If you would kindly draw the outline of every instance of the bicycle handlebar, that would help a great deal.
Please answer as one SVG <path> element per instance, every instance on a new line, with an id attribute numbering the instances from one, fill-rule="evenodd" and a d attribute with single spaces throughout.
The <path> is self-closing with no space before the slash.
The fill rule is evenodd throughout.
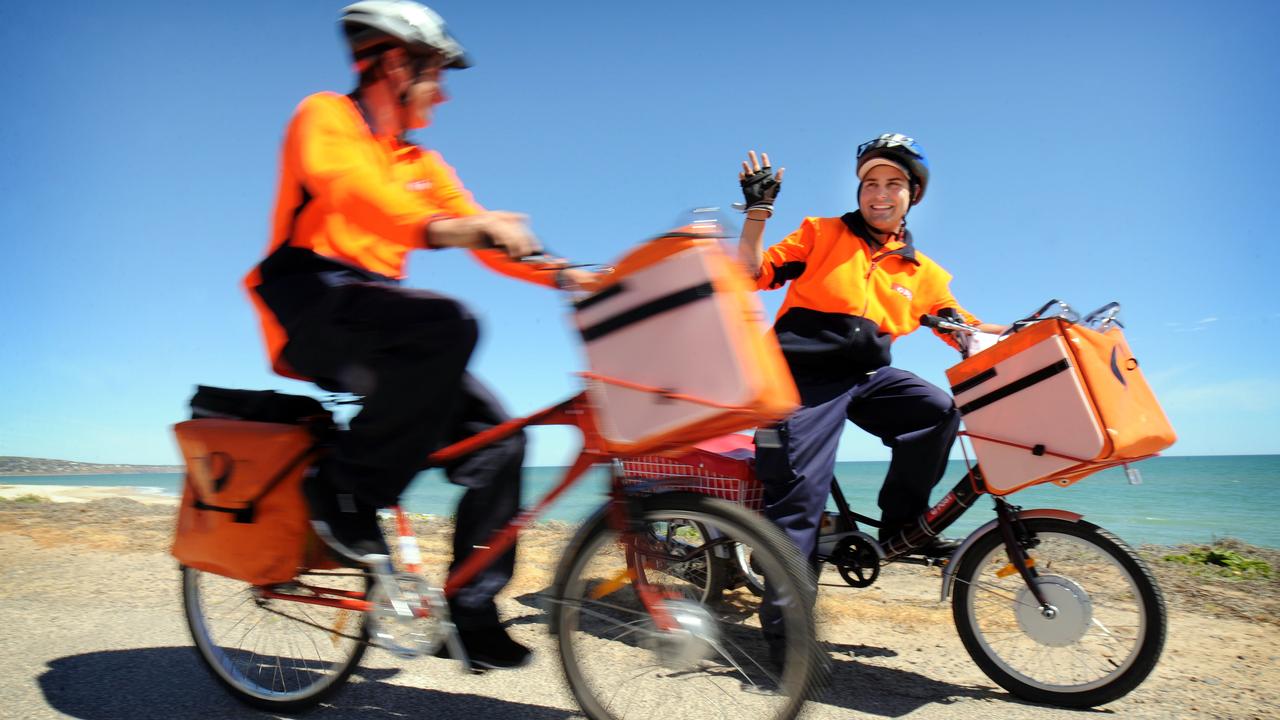
<path id="1" fill-rule="evenodd" d="M 945 332 L 960 333 L 972 335 L 980 332 L 979 328 L 951 319 L 929 314 L 922 314 L 919 319 L 920 325 Z"/>

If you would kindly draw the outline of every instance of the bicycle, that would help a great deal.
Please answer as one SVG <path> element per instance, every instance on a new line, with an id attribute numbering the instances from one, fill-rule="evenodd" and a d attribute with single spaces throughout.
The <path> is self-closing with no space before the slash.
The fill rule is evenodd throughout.
<path id="1" fill-rule="evenodd" d="M 590 718 L 650 717 L 677 712 L 695 717 L 731 709 L 749 716 L 789 720 L 821 685 L 826 656 L 815 640 L 811 608 L 816 590 L 810 569 L 783 534 L 756 514 L 697 494 L 637 495 L 615 475 L 606 504 L 581 526 L 566 550 L 548 594 L 551 627 L 571 692 Z M 347 680 L 369 647 L 380 647 L 404 658 L 430 656 L 446 645 L 450 656 L 466 664 L 465 652 L 450 621 L 447 598 L 511 546 L 518 534 L 593 466 L 633 454 L 682 447 L 701 438 L 697 424 L 623 441 L 612 435 L 619 424 L 644 414 L 608 394 L 617 387 L 669 409 L 673 403 L 713 412 L 721 426 L 742 429 L 785 413 L 759 405 L 737 405 L 596 373 L 584 373 L 588 388 L 561 403 L 504 423 L 430 454 L 429 466 L 444 465 L 476 449 L 535 425 L 570 425 L 582 432 L 582 449 L 559 483 L 468 557 L 440 588 L 427 583 L 417 542 L 405 512 L 395 507 L 399 562 L 390 559 L 369 571 L 335 569 L 321 560 L 303 564 L 290 581 L 254 584 L 184 564 L 182 571 L 184 609 L 198 653 L 220 684 L 241 702 L 270 711 L 295 712 L 322 702 Z M 763 571 L 795 600 L 783 615 L 788 639 L 780 665 L 770 664 L 753 612 L 721 612 L 702 603 L 691 582 L 715 551 L 731 542 L 750 548 Z M 693 226 L 655 238 L 634 253 L 649 265 L 659 256 L 686 257 L 695 250 L 720 267 L 736 267 L 718 246 L 713 228 Z M 675 556 L 658 540 L 677 524 L 703 527 L 716 536 L 686 537 L 690 546 Z M 326 451 L 322 432 L 280 474 L 295 473 Z M 576 314 L 619 294 L 619 290 L 606 289 L 575 301 Z M 207 509 L 252 516 L 254 507 L 221 508 L 195 497 Z M 703 292 L 689 300 L 696 304 L 716 293 Z M 643 286 L 638 271 L 627 282 Z"/>
<path id="2" fill-rule="evenodd" d="M 1061 467 L 1042 476 L 993 482 L 973 463 L 957 484 L 907 528 L 881 541 L 860 530 L 859 523 L 878 528 L 880 521 L 853 511 L 834 477 L 830 488 L 837 510 L 825 514 L 818 544 L 818 560 L 832 565 L 847 584 L 860 589 L 875 584 L 882 566 L 895 562 L 943 567 L 940 602 L 951 598 L 953 620 L 967 652 L 989 678 L 1012 694 L 1033 702 L 1069 707 L 1092 707 L 1116 700 L 1140 685 L 1158 663 L 1166 637 L 1167 615 L 1163 596 L 1149 568 L 1131 548 L 1110 532 L 1065 509 L 1025 509 L 1007 502 L 1006 494 L 1049 481 L 1065 487 L 1099 470 L 1140 461 L 1155 454 L 1141 449 L 1127 457 L 1098 460 L 1056 452 L 1041 445 L 1006 441 L 970 427 L 961 433 L 979 450 L 979 461 L 993 446 L 1060 461 Z M 665 489 L 710 494 L 758 511 L 763 507 L 763 490 L 754 474 L 751 438 L 737 434 L 699 447 L 679 458 L 637 457 L 622 459 L 619 471 L 630 484 L 658 493 Z M 748 548 L 721 548 L 701 593 L 712 598 L 728 588 L 745 587 L 758 596 L 768 576 Z M 953 523 L 985 493 L 993 498 L 996 518 L 970 533 L 948 558 L 936 559 L 911 554 Z M 1010 338 L 1043 322 L 1075 323 L 1079 318 L 1064 304 L 1054 301 L 1011 327 Z M 958 404 L 975 403 L 974 392 L 994 371 L 952 380 Z M 1114 302 L 1086 316 L 1085 322 L 1101 332 L 1118 326 L 1119 305 Z M 953 318 L 923 316 L 922 324 L 972 336 L 980 331 Z M 768 441 L 768 432 L 757 431 L 755 442 Z M 1157 450 L 1172 443 L 1172 429 Z M 1060 315 L 1044 314 L 1056 304 Z"/>

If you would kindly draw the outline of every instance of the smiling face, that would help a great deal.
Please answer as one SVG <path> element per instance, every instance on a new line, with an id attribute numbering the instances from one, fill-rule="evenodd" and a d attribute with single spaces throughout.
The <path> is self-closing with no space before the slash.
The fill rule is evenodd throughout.
<path id="1" fill-rule="evenodd" d="M 885 233 L 892 233 L 897 231 L 910 206 L 910 186 L 908 178 L 901 170 L 890 165 L 877 165 L 867 172 L 862 181 L 859 197 L 859 208 L 865 220 L 878 231 Z"/>

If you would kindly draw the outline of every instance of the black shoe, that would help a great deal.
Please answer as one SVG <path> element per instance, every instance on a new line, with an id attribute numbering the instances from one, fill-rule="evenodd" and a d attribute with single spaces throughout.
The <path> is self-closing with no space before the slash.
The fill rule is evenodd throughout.
<path id="1" fill-rule="evenodd" d="M 925 545 L 911 551 L 910 554 L 915 555 L 920 555 L 931 558 L 939 559 L 948 558 L 961 546 L 962 542 L 958 540 L 939 535 L 933 538 Z"/>
<path id="2" fill-rule="evenodd" d="M 472 669 L 510 669 L 524 666 L 531 660 L 532 654 L 530 649 L 512 639 L 499 624 L 479 627 L 458 628 L 459 639 L 467 655 Z M 437 653 L 437 657 L 448 658 L 452 657 L 447 644 Z"/>
<path id="3" fill-rule="evenodd" d="M 363 567 L 377 564 L 389 556 L 390 552 L 378 522 L 376 508 L 347 493 L 338 493 L 327 479 L 325 467 L 317 467 L 310 470 L 303 482 L 303 492 L 310 507 L 312 528 L 339 562 L 352 567 Z"/>

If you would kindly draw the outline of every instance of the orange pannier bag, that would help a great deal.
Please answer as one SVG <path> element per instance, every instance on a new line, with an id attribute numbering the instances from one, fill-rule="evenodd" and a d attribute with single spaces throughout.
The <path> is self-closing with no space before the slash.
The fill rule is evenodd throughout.
<path id="1" fill-rule="evenodd" d="M 946 373 L 989 491 L 1000 496 L 1033 484 L 1052 481 L 1065 486 L 1105 467 L 1154 454 L 1174 444 L 1176 435 L 1142 374 L 1121 330 L 1115 325 L 1101 333 L 1056 317 L 1037 322 L 949 369 Z"/>
<path id="2" fill-rule="evenodd" d="M 778 421 L 798 407 L 798 393 L 773 332 L 768 328 L 752 282 L 736 260 L 730 257 L 715 237 L 680 230 L 645 243 L 618 262 L 602 288 L 575 303 L 574 322 L 582 335 L 589 365 L 587 394 L 595 409 L 597 428 L 609 451 L 622 454 L 651 453 L 691 446 L 700 441 Z"/>
<path id="3" fill-rule="evenodd" d="M 291 581 L 302 568 L 332 568 L 310 526 L 308 508 L 301 491 L 301 480 L 316 452 L 316 440 L 306 428 L 297 425 L 226 419 L 195 419 L 173 426 L 187 469 L 172 553 L 182 565 L 260 585 Z"/>

